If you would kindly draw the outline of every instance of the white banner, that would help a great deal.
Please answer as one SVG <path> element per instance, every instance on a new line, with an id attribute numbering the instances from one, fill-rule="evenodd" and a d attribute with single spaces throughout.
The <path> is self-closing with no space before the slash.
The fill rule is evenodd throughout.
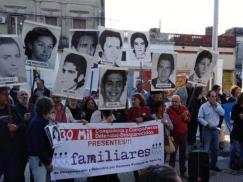
<path id="1" fill-rule="evenodd" d="M 116 123 L 112 124 L 102 123 L 92 123 L 85 125 L 78 123 L 60 124 L 59 128 L 61 133 L 61 137 L 63 141 L 62 145 L 56 148 L 53 157 L 53 162 L 54 169 L 51 175 L 51 179 L 53 180 L 93 176 L 125 172 L 137 170 L 145 168 L 151 165 L 164 165 L 164 140 L 163 125 L 157 121 L 150 121 L 141 124 L 131 123 Z"/>

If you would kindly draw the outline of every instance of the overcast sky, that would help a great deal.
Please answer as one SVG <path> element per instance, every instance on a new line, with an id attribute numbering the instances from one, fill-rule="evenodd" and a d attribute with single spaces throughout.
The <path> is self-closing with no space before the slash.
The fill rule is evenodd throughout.
<path id="1" fill-rule="evenodd" d="M 106 27 L 107 27 L 125 30 L 147 31 L 151 28 L 159 27 L 159 22 L 161 19 L 161 32 L 172 33 L 200 34 L 204 34 L 206 26 L 213 26 L 213 12 L 214 0 L 105 0 L 106 16 Z M 219 25 L 218 23 L 219 34 L 225 33 L 225 30 L 234 27 L 243 27 L 243 0 L 219 0 Z"/>

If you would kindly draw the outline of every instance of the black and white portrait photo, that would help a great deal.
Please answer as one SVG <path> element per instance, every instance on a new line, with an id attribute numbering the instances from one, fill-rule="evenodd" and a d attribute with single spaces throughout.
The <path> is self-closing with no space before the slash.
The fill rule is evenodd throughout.
<path id="1" fill-rule="evenodd" d="M 53 149 L 55 146 L 62 144 L 61 143 L 61 139 L 60 132 L 57 126 L 55 124 L 52 128 L 51 134 L 52 138 Z"/>
<path id="2" fill-rule="evenodd" d="M 95 54 L 96 49 L 98 42 L 98 31 L 96 30 L 83 30 L 71 29 L 70 32 L 70 40 L 71 40 L 70 44 L 70 48 L 75 50 L 78 52 L 89 55 L 90 56 L 94 56 Z"/>
<path id="3" fill-rule="evenodd" d="M 163 53 L 157 54 L 159 53 L 155 53 L 153 54 L 152 63 L 152 73 L 151 90 L 166 90 L 173 89 L 175 88 L 176 76 L 176 62 L 175 55 L 170 53 Z"/>
<path id="4" fill-rule="evenodd" d="M 127 96 L 127 69 L 123 68 L 122 68 L 101 67 L 100 68 L 100 79 L 99 84 L 100 82 L 99 89 L 99 109 L 105 110 L 106 109 L 121 109 L 125 108 L 126 104 Z"/>
<path id="5" fill-rule="evenodd" d="M 151 53 L 149 44 L 150 44 L 149 36 L 148 32 L 128 32 L 128 46 L 129 50 L 128 53 L 128 57 L 127 61 L 129 61 L 129 65 L 134 66 L 140 65 L 138 64 L 141 62 L 151 62 Z"/>
<path id="6" fill-rule="evenodd" d="M 99 38 L 99 50 L 98 54 L 99 58 L 99 64 L 110 65 L 115 66 L 119 66 L 120 64 L 121 59 L 122 55 L 123 39 L 123 33 L 121 32 L 108 29 L 99 28 L 100 33 Z"/>
<path id="7" fill-rule="evenodd" d="M 20 38 L 15 36 L 5 35 L 1 35 L 0 38 L 0 86 L 12 85 L 16 85 L 27 82 L 26 81 L 26 72 L 25 65 L 26 57 L 25 57 Z"/>
<path id="8" fill-rule="evenodd" d="M 215 66 L 215 62 L 213 58 L 215 53 L 209 50 L 200 48 L 197 54 L 194 67 L 189 76 L 188 81 L 195 84 L 202 86 L 206 86 L 212 74 L 213 68 Z"/>
<path id="9" fill-rule="evenodd" d="M 66 49 L 64 49 L 64 51 L 61 62 L 60 63 L 56 80 L 54 87 L 53 93 L 57 95 L 68 97 L 78 98 L 82 98 L 85 87 L 86 78 L 88 78 L 88 73 L 89 75 L 91 67 L 93 64 L 93 59 L 87 55 L 83 54 L 78 54 L 77 52 L 73 52 Z"/>
<path id="10" fill-rule="evenodd" d="M 60 27 L 56 27 L 51 25 L 37 23 L 35 22 L 25 21 L 24 24 L 23 28 L 22 35 L 25 51 L 25 55 L 26 55 L 28 59 L 27 61 L 27 65 L 35 67 L 50 69 L 54 69 L 57 52 L 58 45 L 61 31 Z"/>

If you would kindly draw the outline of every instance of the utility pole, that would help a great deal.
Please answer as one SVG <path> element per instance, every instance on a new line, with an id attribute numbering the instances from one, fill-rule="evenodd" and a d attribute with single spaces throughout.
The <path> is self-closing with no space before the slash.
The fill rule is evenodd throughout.
<path id="1" fill-rule="evenodd" d="M 214 15 L 213 26 L 212 43 L 212 50 L 216 53 L 218 53 L 218 14 L 219 4 L 219 0 L 214 0 Z M 218 54 L 215 56 L 213 56 L 213 61 L 216 63 L 215 68 L 215 79 L 214 84 L 217 84 L 222 86 L 223 64 L 223 60 L 218 60 Z"/>

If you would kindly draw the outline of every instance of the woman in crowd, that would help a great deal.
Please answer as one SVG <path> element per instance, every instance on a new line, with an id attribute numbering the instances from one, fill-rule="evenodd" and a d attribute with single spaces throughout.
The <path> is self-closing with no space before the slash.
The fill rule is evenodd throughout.
<path id="1" fill-rule="evenodd" d="M 132 107 L 130 108 L 129 109 L 127 113 L 127 121 L 131 122 L 135 122 L 139 123 L 150 120 L 152 118 L 151 115 L 150 107 L 146 106 L 144 98 L 142 94 L 137 93 L 132 96 Z"/>
<path id="2" fill-rule="evenodd" d="M 137 93 L 132 96 L 132 106 L 127 112 L 127 122 L 133 122 L 140 123 L 152 119 L 150 108 L 147 106 L 146 106 L 144 98 L 142 94 L 138 93 Z M 138 171 L 134 171 L 135 182 L 138 182 L 139 178 Z"/>
<path id="3" fill-rule="evenodd" d="M 92 97 L 88 97 L 86 98 L 85 99 L 83 109 L 82 115 L 82 119 L 86 120 L 87 122 L 91 122 L 91 118 L 95 116 L 91 116 L 96 113 L 94 112 L 98 110 L 98 106 L 97 105 Z"/>
<path id="4" fill-rule="evenodd" d="M 49 177 L 50 172 L 54 169 L 51 163 L 52 159 L 53 151 L 47 136 L 44 129 L 49 123 L 49 119 L 54 106 L 52 100 L 46 97 L 41 97 L 37 100 L 36 107 L 36 115 L 31 121 L 28 132 L 28 140 L 29 162 L 30 166 L 33 176 L 35 182 L 45 182 L 50 180 L 50 175 Z"/>
<path id="5" fill-rule="evenodd" d="M 62 103 L 61 101 L 62 101 L 60 96 L 52 95 L 52 99 L 54 103 L 54 112 L 53 114 L 55 115 L 52 115 L 52 119 L 54 122 L 65 123 L 73 122 L 74 120 L 74 119 L 71 112 L 68 108 L 67 106 L 66 109 Z M 64 113 L 64 108 L 65 110 L 65 111 Z"/>
<path id="6" fill-rule="evenodd" d="M 173 129 L 173 125 L 168 115 L 165 111 L 165 106 L 163 101 L 158 101 L 154 103 L 154 107 L 156 108 L 156 111 L 152 116 L 154 119 L 160 122 L 164 125 L 164 136 L 170 136 L 170 131 L 174 130 Z M 165 158 L 166 160 L 166 153 L 164 153 Z"/>
<path id="7" fill-rule="evenodd" d="M 77 120 L 81 120 L 81 110 L 78 106 L 78 101 L 77 99 L 69 98 L 68 101 L 68 108 L 71 112 L 74 119 Z"/>
<path id="8" fill-rule="evenodd" d="M 98 118 L 97 116 L 95 123 L 111 123 L 116 122 L 115 119 L 114 115 L 113 115 L 111 110 L 104 110 L 102 111 L 98 110 L 95 112 L 98 112 L 100 117 Z M 90 177 L 88 178 L 88 182 L 102 182 L 100 181 L 109 182 L 120 182 L 119 178 L 118 178 L 117 174 L 108 174 L 110 175 L 106 175 Z"/>
<path id="9" fill-rule="evenodd" d="M 239 86 L 235 85 L 233 85 L 230 90 L 231 96 L 228 98 L 227 103 L 234 102 L 238 99 L 237 98 L 241 92 L 241 88 Z"/>
<path id="10" fill-rule="evenodd" d="M 231 114 L 231 118 L 233 121 L 233 128 L 231 133 L 230 134 L 231 145 L 230 164 L 230 168 L 236 170 L 240 170 L 240 168 L 243 168 L 243 93 L 240 93 L 240 95 L 238 97 L 236 105 L 233 106 Z"/>

